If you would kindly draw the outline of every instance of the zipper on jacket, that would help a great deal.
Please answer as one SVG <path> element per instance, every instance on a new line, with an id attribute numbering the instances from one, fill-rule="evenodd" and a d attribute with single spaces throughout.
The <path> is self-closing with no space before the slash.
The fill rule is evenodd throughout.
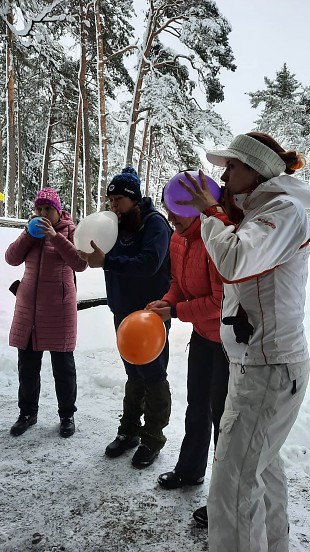
<path id="1" fill-rule="evenodd" d="M 40 245 L 39 259 L 38 266 L 38 270 L 36 276 L 36 281 L 35 286 L 36 292 L 35 296 L 34 309 L 34 316 L 32 330 L 31 335 L 32 341 L 32 345 L 33 343 L 33 346 L 35 341 L 35 346 L 37 346 L 36 341 L 36 325 L 35 327 L 37 308 L 37 304 L 38 284 L 41 267 L 42 259 L 42 254 L 45 243 L 45 239 L 44 237 L 44 242 L 42 238 Z"/>
<path id="2" fill-rule="evenodd" d="M 185 251 L 184 254 L 182 266 L 182 274 L 181 283 L 183 290 L 187 292 L 188 293 L 186 285 L 185 275 L 186 271 L 185 268 L 188 258 L 187 260 L 188 254 L 188 239 L 186 238 L 184 238 Z"/>

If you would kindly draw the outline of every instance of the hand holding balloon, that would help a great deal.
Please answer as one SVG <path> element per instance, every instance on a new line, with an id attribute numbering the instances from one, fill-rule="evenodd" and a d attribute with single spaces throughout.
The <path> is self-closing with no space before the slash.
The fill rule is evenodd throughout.
<path id="1" fill-rule="evenodd" d="M 35 216 L 31 218 L 28 224 L 28 231 L 31 236 L 36 238 L 51 237 L 55 237 L 56 233 L 50 221 L 44 217 L 39 217 Z"/>
<path id="2" fill-rule="evenodd" d="M 193 177 L 189 172 L 185 171 L 184 174 L 193 186 L 189 186 L 184 180 L 180 179 L 179 180 L 180 185 L 191 195 L 192 199 L 190 200 L 185 200 L 175 201 L 179 205 L 188 205 L 194 207 L 197 211 L 202 212 L 209 207 L 216 204 L 217 202 L 210 190 L 208 185 L 207 178 L 204 174 L 203 171 L 199 170 L 199 175 L 201 182 L 202 186 L 200 186 L 196 178 Z M 219 199 L 221 191 L 219 187 L 219 194 L 217 199 Z"/>
<path id="3" fill-rule="evenodd" d="M 184 217 L 195 217 L 199 215 L 199 212 L 204 210 L 212 202 L 212 206 L 218 201 L 221 195 L 221 188 L 208 176 L 204 175 L 203 170 L 198 172 L 194 171 L 185 171 L 174 176 L 166 185 L 164 189 L 164 201 L 167 208 L 174 214 Z M 203 197 L 204 192 L 208 200 L 208 205 L 196 198 L 196 194 Z"/>
<path id="4" fill-rule="evenodd" d="M 166 307 L 171 305 L 167 302 L 169 301 L 157 300 L 156 300 L 147 304 L 146 308 L 147 310 L 151 310 L 154 308 L 161 308 Z"/>
<path id="5" fill-rule="evenodd" d="M 57 234 L 51 222 L 51 221 L 44 217 L 42 217 L 42 221 L 41 219 L 40 225 L 45 236 L 46 237 L 52 238 L 53 237 Z"/>
<path id="6" fill-rule="evenodd" d="M 93 246 L 91 246 L 91 241 L 95 242 L 96 247 L 100 249 L 103 253 L 106 253 L 112 249 L 116 241 L 118 233 L 118 219 L 116 214 L 111 211 L 98 212 L 90 214 L 80 221 L 76 229 L 74 235 L 74 244 L 77 250 L 87 253 L 93 253 Z"/>
<path id="7" fill-rule="evenodd" d="M 153 312 L 159 316 L 160 316 L 161 320 L 164 322 L 171 319 L 171 308 L 170 304 L 166 301 L 158 300 L 152 302 L 147 305 L 146 310 Z"/>
<path id="8" fill-rule="evenodd" d="M 91 240 L 90 244 L 94 251 L 91 253 L 86 253 L 82 251 L 78 250 L 78 253 L 80 257 L 81 258 L 88 263 L 88 265 L 92 268 L 103 268 L 104 264 L 105 257 L 105 253 L 97 246 L 93 240 Z"/>

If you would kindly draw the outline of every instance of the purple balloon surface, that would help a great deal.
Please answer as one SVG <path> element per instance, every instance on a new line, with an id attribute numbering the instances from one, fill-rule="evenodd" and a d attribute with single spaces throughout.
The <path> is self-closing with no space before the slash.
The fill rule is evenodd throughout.
<path id="1" fill-rule="evenodd" d="M 179 181 L 181 179 L 189 186 L 194 189 L 193 185 L 185 176 L 183 172 L 177 174 L 169 180 L 164 189 L 164 202 L 169 211 L 175 214 L 186 218 L 195 217 L 200 214 L 193 206 L 187 205 L 179 205 L 175 202 L 180 201 L 192 200 L 189 192 L 183 188 Z M 221 195 L 221 188 L 208 176 L 206 176 L 208 187 L 215 200 L 218 201 Z M 197 180 L 201 188 L 202 186 L 198 171 L 186 171 Z"/>

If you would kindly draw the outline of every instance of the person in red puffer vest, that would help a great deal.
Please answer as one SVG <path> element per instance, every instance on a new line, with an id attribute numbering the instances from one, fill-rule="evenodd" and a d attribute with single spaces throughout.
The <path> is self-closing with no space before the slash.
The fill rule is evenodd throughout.
<path id="1" fill-rule="evenodd" d="M 192 322 L 193 328 L 189 345 L 187 391 L 188 389 L 188 403 L 185 421 L 185 433 L 175 470 L 161 474 L 158 479 L 159 485 L 166 489 L 174 489 L 188 485 L 198 485 L 203 483 L 206 469 L 213 424 L 214 432 L 214 445 L 217 443 L 220 419 L 224 409 L 229 374 L 228 361 L 220 339 L 220 318 L 222 295 L 222 283 L 216 270 L 206 251 L 201 236 L 201 224 L 199 216 L 190 218 L 180 217 L 168 210 L 168 219 L 173 225 L 175 229 L 170 246 L 172 281 L 169 290 L 162 298 L 149 304 L 148 308 L 160 315 L 163 321 L 173 318 L 178 318 L 184 322 Z M 218 209 L 228 225 L 229 221 L 222 207 L 218 205 Z"/>

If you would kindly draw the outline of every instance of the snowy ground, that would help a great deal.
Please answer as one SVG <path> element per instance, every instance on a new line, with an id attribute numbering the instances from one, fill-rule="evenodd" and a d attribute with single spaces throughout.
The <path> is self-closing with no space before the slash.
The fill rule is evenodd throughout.
<path id="1" fill-rule="evenodd" d="M 44 355 L 39 417 L 38 424 L 18 438 L 11 437 L 8 430 L 17 417 L 17 383 L 16 350 L 8 347 L 7 336 L 14 306 L 14 298 L 8 291 L 9 284 L 22 275 L 22 267 L 9 267 L 3 260 L 3 252 L 21 231 L 16 229 L 0 228 L 0 291 L 1 295 L 0 314 L 0 552 L 175 552 L 202 552 L 208 550 L 206 530 L 196 528 L 191 517 L 193 510 L 206 502 L 211 468 L 209 463 L 205 484 L 199 487 L 165 492 L 156 483 L 158 474 L 174 467 L 183 434 L 184 416 L 186 405 L 186 346 L 190 333 L 190 325 L 174 321 L 170 339 L 171 351 L 169 378 L 173 396 L 171 423 L 166 430 L 168 441 L 155 463 L 146 470 L 136 470 L 130 465 L 132 451 L 117 459 L 108 459 L 104 454 L 105 447 L 115 436 L 121 410 L 125 375 L 116 348 L 112 320 L 108 307 L 103 306 L 80 311 L 78 315 L 78 341 L 76 355 L 79 389 L 76 419 L 77 431 L 71 439 L 59 438 L 56 401 L 48 353 Z M 310 550 L 310 391 L 309 389 L 298 419 L 282 451 L 287 471 L 289 486 L 289 505 L 291 528 L 291 552 L 300 552 Z M 104 296 L 104 286 L 102 270 L 89 268 L 85 273 L 78 275 L 78 298 Z M 310 300 L 306 314 L 306 325 L 310 342 Z"/>

